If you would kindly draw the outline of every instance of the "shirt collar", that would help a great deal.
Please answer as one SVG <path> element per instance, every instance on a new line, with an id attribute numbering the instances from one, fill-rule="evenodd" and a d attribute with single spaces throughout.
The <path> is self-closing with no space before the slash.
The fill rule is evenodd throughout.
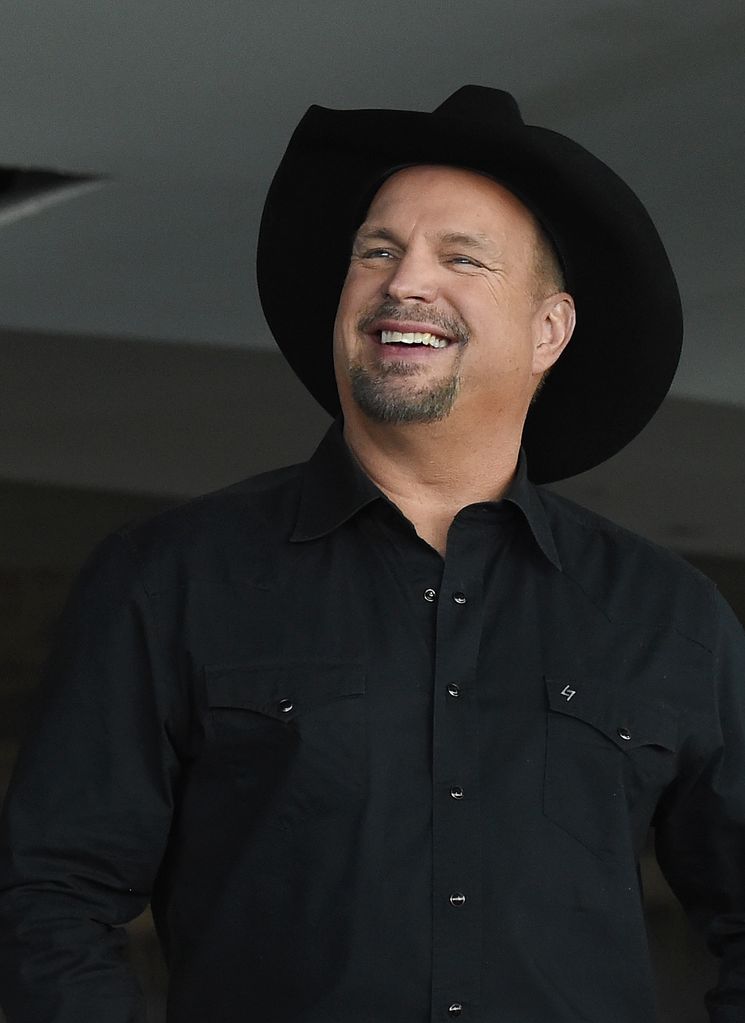
<path id="1" fill-rule="evenodd" d="M 298 512 L 294 529 L 290 537 L 290 541 L 303 541 L 316 539 L 327 534 L 350 519 L 360 510 L 382 496 L 380 491 L 361 469 L 349 450 L 343 438 L 341 419 L 337 419 L 329 429 L 313 455 L 305 466 Z"/>
<path id="2" fill-rule="evenodd" d="M 342 420 L 338 418 L 328 430 L 321 443 L 305 467 L 297 517 L 290 541 L 298 542 L 316 539 L 329 533 L 353 517 L 358 511 L 384 496 L 356 462 L 343 439 Z M 551 563 L 560 570 L 562 566 L 544 506 L 536 487 L 528 480 L 526 454 L 521 450 L 515 476 L 503 499 L 515 505 L 523 514 L 539 547 Z"/>
<path id="3" fill-rule="evenodd" d="M 510 502 L 521 510 L 539 547 L 547 558 L 558 570 L 562 570 L 561 561 L 548 518 L 546 510 L 537 487 L 528 480 L 527 461 L 524 449 L 521 448 L 515 476 L 503 499 Z"/>

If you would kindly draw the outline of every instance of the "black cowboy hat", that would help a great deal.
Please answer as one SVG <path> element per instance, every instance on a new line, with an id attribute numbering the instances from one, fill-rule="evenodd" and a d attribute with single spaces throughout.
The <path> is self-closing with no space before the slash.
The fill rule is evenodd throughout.
<path id="1" fill-rule="evenodd" d="M 298 125 L 270 187 L 260 229 L 257 264 L 259 292 L 267 321 L 282 352 L 310 393 L 334 416 L 340 411 L 332 363 L 332 329 L 339 297 L 348 265 L 352 238 L 377 187 L 392 169 L 411 164 L 455 165 L 486 173 L 512 191 L 538 218 L 557 249 L 578 311 L 576 332 L 528 414 L 523 436 L 531 479 L 547 483 L 587 470 L 618 452 L 647 424 L 667 393 L 679 359 L 682 336 L 681 305 L 674 275 L 660 238 L 641 202 L 617 175 L 578 144 L 548 129 L 524 124 L 514 98 L 504 91 L 465 85 L 431 113 L 376 109 L 341 111 L 312 106 Z"/>

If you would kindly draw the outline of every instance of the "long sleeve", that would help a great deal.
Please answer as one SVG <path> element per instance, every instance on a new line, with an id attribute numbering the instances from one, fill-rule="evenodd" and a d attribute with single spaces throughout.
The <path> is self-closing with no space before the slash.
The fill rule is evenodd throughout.
<path id="1" fill-rule="evenodd" d="M 722 959 L 718 984 L 707 994 L 707 1005 L 712 1023 L 740 1023 L 745 1017 L 745 634 L 726 602 L 717 600 L 716 631 L 712 654 L 713 678 L 701 682 L 711 687 L 712 727 L 701 729 L 716 738 L 702 757 L 695 777 L 690 779 L 656 824 L 657 855 L 663 872 L 695 925 L 704 932 L 711 950 Z"/>
<path id="2" fill-rule="evenodd" d="M 34 724 L 20 755 L 3 810 L 0 830 L 0 998 L 9 1023 L 80 1023 L 86 1021 L 133 1023 L 144 1019 L 142 996 L 126 962 L 124 925 L 145 909 L 169 833 L 178 760 L 171 737 L 167 668 L 158 644 L 150 600 L 139 580 L 134 559 L 124 539 L 116 535 L 103 543 L 81 574 L 60 624 L 60 635 L 46 675 Z"/>

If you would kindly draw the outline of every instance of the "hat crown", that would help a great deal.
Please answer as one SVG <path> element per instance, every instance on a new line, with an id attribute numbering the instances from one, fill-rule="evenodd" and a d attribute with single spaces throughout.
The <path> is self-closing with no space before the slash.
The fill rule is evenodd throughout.
<path id="1" fill-rule="evenodd" d="M 511 94 L 505 91 L 482 86 L 467 85 L 460 88 L 436 108 L 433 114 L 455 119 L 461 122 L 470 122 L 478 124 L 488 123 L 514 127 L 518 127 L 524 124 L 517 102 Z"/>

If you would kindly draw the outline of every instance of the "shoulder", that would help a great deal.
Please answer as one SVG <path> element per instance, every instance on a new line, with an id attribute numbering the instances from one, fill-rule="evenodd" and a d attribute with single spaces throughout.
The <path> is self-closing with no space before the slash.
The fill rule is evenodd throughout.
<path id="1" fill-rule="evenodd" d="M 695 642 L 707 647 L 711 646 L 722 599 L 713 582 L 677 554 L 580 505 L 543 488 L 538 489 L 549 520 L 565 574 L 613 621 L 644 622 L 655 628 L 673 628 Z"/>
<path id="2" fill-rule="evenodd" d="M 218 490 L 174 505 L 152 517 L 123 526 L 107 541 L 124 546 L 140 571 L 147 591 L 154 592 L 197 578 L 240 574 L 252 576 L 261 572 L 272 552 L 286 543 L 296 517 L 304 464 L 298 464 L 263 473 Z"/>

